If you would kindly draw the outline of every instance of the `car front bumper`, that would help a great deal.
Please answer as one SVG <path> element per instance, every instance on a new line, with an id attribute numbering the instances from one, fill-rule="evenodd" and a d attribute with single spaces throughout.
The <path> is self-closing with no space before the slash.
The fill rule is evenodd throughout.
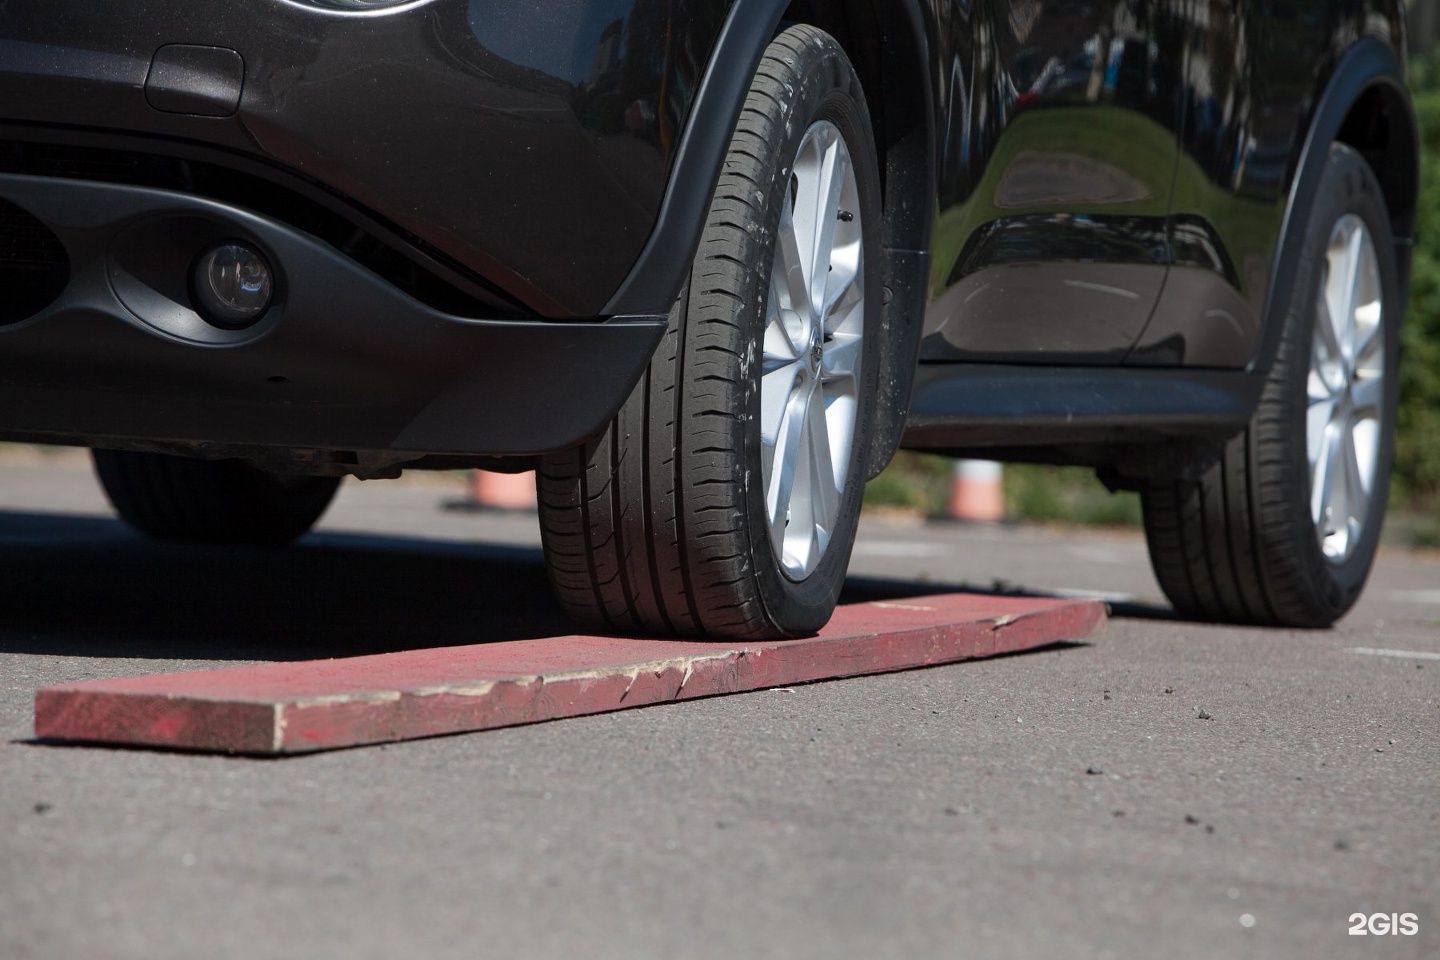
<path id="1" fill-rule="evenodd" d="M 39 220 L 64 250 L 65 283 L 58 297 L 29 316 L 0 327 L 0 437 L 100 446 L 166 448 L 213 455 L 244 448 L 339 453 L 341 462 L 405 462 L 432 456 L 530 456 L 574 446 L 599 429 L 634 388 L 665 328 L 664 316 L 616 317 L 600 322 L 464 319 L 424 305 L 310 235 L 240 207 L 181 193 L 129 185 L 2 174 L 0 197 Z M 212 242 L 239 239 L 263 251 L 277 274 L 275 301 L 259 322 L 241 331 L 223 330 L 205 323 L 190 305 L 187 278 L 196 253 Z"/>

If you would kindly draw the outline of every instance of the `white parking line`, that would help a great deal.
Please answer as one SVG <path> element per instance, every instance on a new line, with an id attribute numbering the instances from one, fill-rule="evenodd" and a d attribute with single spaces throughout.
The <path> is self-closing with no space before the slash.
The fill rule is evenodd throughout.
<path id="1" fill-rule="evenodd" d="M 1421 604 L 1440 605 L 1440 589 L 1417 589 L 1405 590 L 1393 589 L 1383 591 L 1383 597 L 1395 601 Z"/>
<path id="2" fill-rule="evenodd" d="M 1041 588 L 1040 593 L 1071 599 L 1078 599 L 1097 600 L 1112 603 L 1121 603 L 1142 605 L 1159 601 L 1132 594 L 1078 589 L 1058 588 Z"/>
<path id="3" fill-rule="evenodd" d="M 1381 656 L 1412 659 L 1440 660 L 1440 653 L 1423 651 L 1410 651 L 1380 648 L 1356 647 L 1358 648 L 1349 648 L 1347 652 L 1364 655 Z"/>
<path id="4" fill-rule="evenodd" d="M 938 557 L 950 552 L 944 547 L 939 545 L 898 541 L 872 541 L 858 540 L 854 546 L 853 553 L 858 556 L 887 557 Z"/>

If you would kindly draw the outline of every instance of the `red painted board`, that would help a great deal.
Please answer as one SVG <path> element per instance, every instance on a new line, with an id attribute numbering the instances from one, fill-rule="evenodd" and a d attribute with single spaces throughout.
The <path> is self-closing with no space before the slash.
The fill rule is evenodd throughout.
<path id="1" fill-rule="evenodd" d="M 1022 650 L 1091 635 L 1105 629 L 1105 606 L 1095 601 L 983 596 L 958 593 L 842 606 L 817 637 L 746 645 L 590 636 L 567 636 L 414 650 L 350 658 L 253 666 L 88 682 L 40 689 L 35 698 L 35 733 L 37 738 L 252 754 L 297 753 L 523 724 L 666 702 L 933 665 Z"/>

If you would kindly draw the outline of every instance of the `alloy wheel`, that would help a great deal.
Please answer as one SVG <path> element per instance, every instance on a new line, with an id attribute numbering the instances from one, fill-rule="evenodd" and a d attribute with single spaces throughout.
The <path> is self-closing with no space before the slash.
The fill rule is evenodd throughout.
<path id="1" fill-rule="evenodd" d="M 849 150 L 836 124 L 820 119 L 807 130 L 795 158 L 776 239 L 763 340 L 760 424 L 765 508 L 772 548 L 787 577 L 802 580 L 817 566 L 829 544 L 849 475 L 856 429 L 864 322 L 864 256 L 859 195 Z"/>
<path id="2" fill-rule="evenodd" d="M 1306 444 L 1310 473 L 1310 511 L 1322 552 L 1331 563 L 1341 564 L 1351 556 L 1370 517 L 1376 489 L 1385 391 L 1385 346 L 1382 286 L 1375 244 L 1362 218 L 1352 213 L 1341 217 L 1332 229 L 1316 308 L 1307 391 Z"/>

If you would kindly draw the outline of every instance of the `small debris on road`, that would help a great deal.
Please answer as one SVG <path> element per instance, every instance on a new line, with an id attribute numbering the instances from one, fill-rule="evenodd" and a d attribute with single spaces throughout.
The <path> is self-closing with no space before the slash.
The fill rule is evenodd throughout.
<path id="1" fill-rule="evenodd" d="M 36 802 L 33 806 L 34 813 L 38 815 L 43 815 L 49 812 L 53 809 L 53 804 L 46 802 Z"/>
<path id="2" fill-rule="evenodd" d="M 1213 718 L 1209 712 L 1203 709 L 1199 709 L 1197 716 L 1198 719 L 1205 720 L 1212 720 Z"/>
<path id="3" fill-rule="evenodd" d="M 1097 765 L 1093 765 L 1086 768 L 1086 775 L 1100 775 L 1104 773 L 1103 768 Z"/>
<path id="4" fill-rule="evenodd" d="M 1163 692 L 1168 695 L 1169 694 L 1173 694 L 1174 690 L 1173 686 L 1168 686 L 1168 685 L 1164 688 Z"/>
<path id="5" fill-rule="evenodd" d="M 1200 823 L 1198 818 L 1190 814 L 1186 814 L 1184 818 L 1186 823 L 1192 825 L 1196 825 Z"/>
<path id="6" fill-rule="evenodd" d="M 1335 840 L 1333 846 L 1335 850 L 1340 851 L 1348 850 L 1350 846 L 1348 839 L 1342 837 Z"/>

